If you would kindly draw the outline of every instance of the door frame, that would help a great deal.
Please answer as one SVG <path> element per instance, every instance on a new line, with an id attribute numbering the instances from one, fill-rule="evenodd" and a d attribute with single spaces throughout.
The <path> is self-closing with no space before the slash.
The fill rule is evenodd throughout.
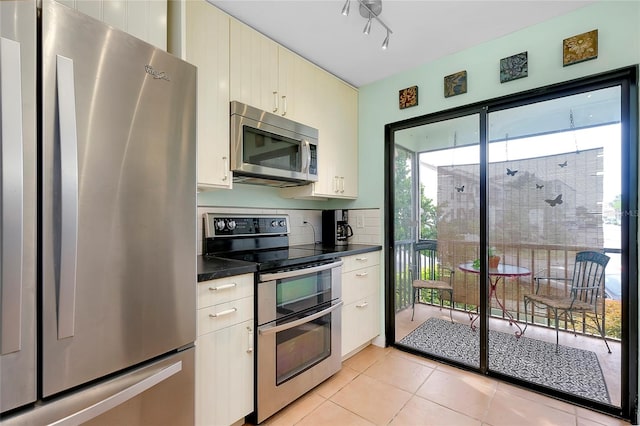
<path id="1" fill-rule="evenodd" d="M 525 381 L 491 371 L 488 367 L 488 328 L 489 312 L 486 308 L 488 301 L 488 276 L 480 273 L 480 366 L 476 369 L 463 364 L 457 366 L 535 390 L 566 401 L 630 420 L 633 424 L 637 424 L 638 404 L 638 340 L 638 233 L 638 106 L 638 65 L 542 87 L 511 95 L 387 124 L 384 129 L 385 145 L 384 160 L 385 168 L 384 185 L 385 225 L 385 333 L 387 346 L 396 346 L 394 292 L 395 287 L 394 236 L 394 154 L 395 144 L 394 135 L 396 131 L 476 113 L 480 115 L 480 257 L 482 271 L 487 269 L 487 244 L 482 243 L 488 241 L 488 209 L 487 174 L 488 144 L 487 117 L 488 113 L 583 92 L 615 86 L 621 86 L 622 211 L 627 213 L 622 216 L 621 248 L 622 282 L 628 284 L 622 286 L 622 327 L 624 331 L 621 346 L 621 407 L 595 403 L 586 399 L 534 385 Z"/>

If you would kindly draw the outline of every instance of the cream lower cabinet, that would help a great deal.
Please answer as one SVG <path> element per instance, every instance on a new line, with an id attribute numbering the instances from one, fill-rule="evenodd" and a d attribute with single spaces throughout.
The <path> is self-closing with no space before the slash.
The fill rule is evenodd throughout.
<path id="1" fill-rule="evenodd" d="M 342 297 L 344 304 L 342 310 L 342 357 L 350 355 L 356 350 L 366 345 L 380 333 L 379 323 L 380 305 L 379 289 L 380 283 L 380 251 L 343 257 L 342 290 Z"/>
<path id="2" fill-rule="evenodd" d="M 198 334 L 196 345 L 196 426 L 214 425 L 230 425 L 253 412 L 254 364 L 253 273 L 198 283 L 198 310 L 197 314 Z"/>

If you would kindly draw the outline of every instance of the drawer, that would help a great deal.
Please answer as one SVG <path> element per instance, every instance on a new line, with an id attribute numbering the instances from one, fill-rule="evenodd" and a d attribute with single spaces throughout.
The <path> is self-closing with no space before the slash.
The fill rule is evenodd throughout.
<path id="1" fill-rule="evenodd" d="M 369 266 L 371 267 L 362 268 L 348 272 L 342 274 L 342 298 L 345 304 L 351 303 L 367 295 L 372 294 L 378 295 L 379 291 L 380 281 L 379 265 Z"/>
<path id="2" fill-rule="evenodd" d="M 376 251 L 374 252 L 369 252 L 357 255 L 349 256 L 343 258 L 343 272 L 348 272 L 365 267 L 379 265 L 380 261 L 380 251 Z"/>
<path id="3" fill-rule="evenodd" d="M 237 324 L 241 322 L 253 319 L 254 305 L 253 300 L 255 299 L 252 296 L 223 303 L 197 310 L 197 335 L 199 336 Z"/>
<path id="4" fill-rule="evenodd" d="M 198 309 L 223 303 L 236 299 L 253 296 L 254 274 L 244 274 L 242 275 L 232 276 L 214 280 L 200 282 L 198 284 L 197 307 Z"/>
<path id="5" fill-rule="evenodd" d="M 344 306 L 342 310 L 342 343 L 341 354 L 344 356 L 361 346 L 367 343 L 380 334 L 379 301 L 377 295 L 373 295 L 364 297 L 353 303 Z"/>

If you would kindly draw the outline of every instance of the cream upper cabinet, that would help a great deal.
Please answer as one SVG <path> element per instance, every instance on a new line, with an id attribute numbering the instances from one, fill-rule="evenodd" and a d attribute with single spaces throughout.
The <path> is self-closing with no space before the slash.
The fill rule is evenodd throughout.
<path id="1" fill-rule="evenodd" d="M 317 107 L 315 97 L 319 90 L 317 84 L 319 75 L 327 74 L 323 70 L 256 31 L 232 18 L 230 32 L 230 99 L 251 105 L 262 110 L 276 114 L 312 127 L 317 127 Z"/>
<path id="2" fill-rule="evenodd" d="M 114 27 L 124 31 L 163 50 L 167 50 L 167 0 L 56 0 L 59 2 Z"/>
<path id="3" fill-rule="evenodd" d="M 322 125 L 323 130 L 321 140 L 326 149 L 319 148 L 324 152 L 330 151 L 330 163 L 326 165 L 328 169 L 328 186 L 316 189 L 316 193 L 335 198 L 356 198 L 358 194 L 358 159 L 357 128 L 358 122 L 357 91 L 339 80 L 331 80 L 327 87 L 326 93 L 328 98 L 323 105 L 323 110 L 326 114 L 326 120 Z M 320 162 L 320 173 L 322 173 L 324 166 L 321 157 Z"/>
<path id="4" fill-rule="evenodd" d="M 230 17 L 204 0 L 192 0 L 185 2 L 182 50 L 182 58 L 198 67 L 197 112 L 198 190 L 203 191 L 214 189 L 228 189 L 232 187 L 232 176 L 230 171 L 229 88 L 229 33 Z"/>
<path id="5" fill-rule="evenodd" d="M 316 88 L 314 92 L 313 106 L 314 116 L 310 124 L 319 129 L 318 158 L 319 181 L 313 184 L 299 187 L 284 188 L 280 192 L 282 196 L 288 198 L 332 198 L 355 199 L 358 195 L 358 94 L 357 90 L 326 72 L 319 70 L 314 76 L 313 84 Z"/>
<path id="6" fill-rule="evenodd" d="M 244 103 L 275 114 L 284 114 L 284 106 L 281 106 L 281 97 L 286 95 L 279 92 L 278 57 L 278 44 L 237 20 L 231 18 L 230 29 L 230 73 L 232 77 L 230 83 L 230 99 Z"/>

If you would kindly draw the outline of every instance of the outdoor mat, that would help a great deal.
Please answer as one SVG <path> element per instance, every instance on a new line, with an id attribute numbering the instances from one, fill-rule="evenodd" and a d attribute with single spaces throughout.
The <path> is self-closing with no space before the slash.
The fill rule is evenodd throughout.
<path id="1" fill-rule="evenodd" d="M 600 402 L 610 403 L 609 395 L 600 365 L 596 353 L 589 351 L 560 345 L 556 354 L 556 344 L 523 337 L 518 338 L 512 333 L 510 334 L 489 330 L 489 365 L 490 369 L 507 375 Z M 469 324 L 453 323 L 437 318 L 431 318 L 398 342 L 428 353 L 476 367 L 479 365 L 479 338 L 477 332 L 471 330 Z"/>

